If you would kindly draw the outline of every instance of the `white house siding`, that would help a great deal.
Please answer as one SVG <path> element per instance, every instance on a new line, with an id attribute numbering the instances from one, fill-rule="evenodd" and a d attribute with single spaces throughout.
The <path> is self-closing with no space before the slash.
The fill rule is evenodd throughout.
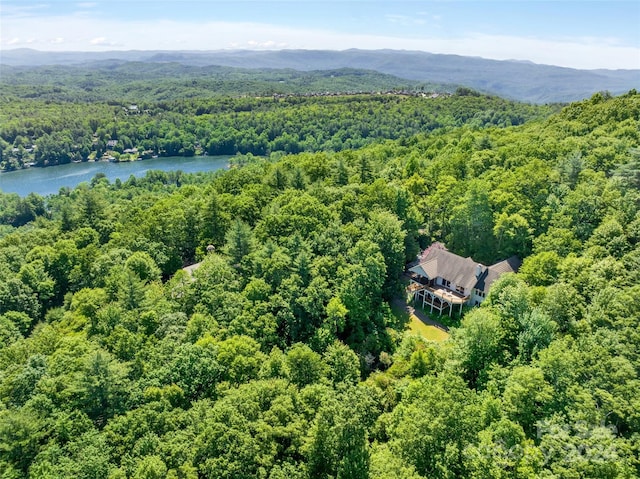
<path id="1" fill-rule="evenodd" d="M 470 297 L 470 299 L 469 303 L 472 305 L 478 304 L 483 302 L 486 296 L 481 294 L 483 293 L 474 288 L 473 293 Z"/>

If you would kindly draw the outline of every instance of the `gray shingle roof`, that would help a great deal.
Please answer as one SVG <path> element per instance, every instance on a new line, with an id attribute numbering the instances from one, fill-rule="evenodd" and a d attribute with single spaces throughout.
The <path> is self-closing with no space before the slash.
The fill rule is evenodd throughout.
<path id="1" fill-rule="evenodd" d="M 495 271 L 499 274 L 502 274 L 510 272 L 517 272 L 522 263 L 522 261 L 515 255 L 511 257 L 495 264 L 489 267 L 491 270 Z"/>
<path id="2" fill-rule="evenodd" d="M 520 259 L 514 256 L 488 267 L 473 261 L 471 257 L 464 258 L 439 247 L 426 249 L 420 257 L 417 265 L 410 267 L 410 270 L 432 279 L 440 277 L 468 290 L 477 289 L 481 291 L 488 292 L 490 286 L 501 275 L 508 272 L 517 272 L 521 263 Z M 480 271 L 479 277 L 476 275 Z"/>

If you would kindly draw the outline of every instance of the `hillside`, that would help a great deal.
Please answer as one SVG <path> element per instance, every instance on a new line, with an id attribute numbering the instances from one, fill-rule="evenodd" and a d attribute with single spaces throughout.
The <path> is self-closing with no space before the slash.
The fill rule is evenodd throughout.
<path id="1" fill-rule="evenodd" d="M 371 94 L 289 96 L 271 95 L 262 98 L 224 97 L 216 94 L 210 98 L 192 98 L 168 101 L 149 101 L 144 98 L 190 96 L 194 88 L 191 83 L 171 89 L 169 84 L 154 80 L 143 82 L 139 89 L 124 81 L 107 84 L 114 89 L 105 89 L 109 98 L 115 98 L 115 92 L 126 89 L 134 103 L 123 101 L 94 102 L 82 103 L 66 98 L 65 87 L 24 88 L 37 98 L 5 99 L 0 114 L 0 169 L 17 169 L 30 165 L 47 166 L 111 156 L 122 160 L 155 155 L 170 156 L 216 155 L 290 153 L 354 149 L 373 143 L 466 124 L 477 126 L 498 125 L 518 125 L 532 119 L 547 116 L 554 109 L 544 106 L 528 105 L 485 96 L 461 88 L 455 95 L 427 95 L 391 93 Z M 64 100 L 49 100 L 50 95 Z"/>
<path id="2" fill-rule="evenodd" d="M 150 102 L 227 97 L 287 95 L 324 95 L 353 93 L 400 91 L 418 92 L 423 91 L 453 92 L 457 87 L 450 85 L 427 84 L 400 78 L 370 70 L 362 70 L 346 68 L 317 71 L 301 71 L 289 69 L 254 69 L 214 66 L 194 66 L 177 63 L 127 62 L 120 60 L 104 60 L 87 65 L 18 67 L 3 65 L 0 86 L 4 98 L 36 98 L 42 100 L 81 102 Z"/>
<path id="3" fill-rule="evenodd" d="M 640 94 L 634 91 L 615 98 L 602 94 L 516 126 L 474 120 L 490 106 L 503 105 L 502 117 L 522 106 L 480 96 L 452 98 L 427 114 L 447 123 L 455 110 L 463 123 L 352 149 L 236 157 L 236 167 L 222 173 L 191 175 L 157 172 L 111 185 L 104 177 L 48 198 L 0 194 L 0 412 L 0 470 L 6 478 L 155 478 L 432 479 L 573 478 L 618 479 L 640 477 L 640 153 Z M 436 342 L 411 333 L 389 303 L 405 294 L 402 271 L 421 249 L 437 239 L 457 254 L 488 264 L 515 254 L 524 260 L 519 273 L 501 276 L 481 306 L 449 319 L 452 336 Z M 416 114 L 434 104 L 410 104 Z M 178 128 L 186 118 L 166 113 Z"/>
<path id="4" fill-rule="evenodd" d="M 599 91 L 608 91 L 616 95 L 633 88 L 640 89 L 640 70 L 613 71 L 609 70 L 580 70 L 515 61 L 497 61 L 478 58 L 407 51 L 379 50 L 312 51 L 304 50 L 260 51 L 173 52 L 165 51 L 142 51 L 89 53 L 85 52 L 44 52 L 22 49 L 2 52 L 1 63 L 5 65 L 72 65 L 112 59 L 153 63 L 174 62 L 186 65 L 199 66 L 215 65 L 242 68 L 252 68 L 291 69 L 299 71 L 330 70 L 349 68 L 372 70 L 421 83 L 462 85 L 493 94 L 522 101 L 539 103 L 568 102 L 587 98 Z"/>

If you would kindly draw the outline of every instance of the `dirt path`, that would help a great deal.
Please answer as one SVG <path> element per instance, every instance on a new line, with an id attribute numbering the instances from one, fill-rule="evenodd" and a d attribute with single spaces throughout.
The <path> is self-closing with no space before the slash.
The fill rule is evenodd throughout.
<path id="1" fill-rule="evenodd" d="M 433 326 L 445 332 L 449 332 L 449 328 L 442 324 L 438 322 L 431 319 L 421 311 L 417 310 L 412 306 L 408 304 L 404 299 L 397 298 L 392 301 L 396 305 L 400 308 L 403 308 L 409 315 L 413 314 L 425 324 Z"/>

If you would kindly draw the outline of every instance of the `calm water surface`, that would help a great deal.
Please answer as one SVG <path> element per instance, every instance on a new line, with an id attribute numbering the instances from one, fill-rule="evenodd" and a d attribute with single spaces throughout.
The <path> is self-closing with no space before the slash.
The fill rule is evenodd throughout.
<path id="1" fill-rule="evenodd" d="M 203 156 L 190 158 L 180 157 L 168 157 L 139 161 L 118 163 L 100 162 L 75 163 L 43 168 L 34 167 L 23 170 L 0 173 L 0 191 L 7 193 L 14 192 L 21 196 L 25 196 L 32 192 L 42 195 L 57 194 L 62 187 L 74 187 L 83 182 L 89 182 L 97 173 L 104 173 L 111 183 L 117 178 L 126 181 L 131 175 L 141 177 L 151 170 L 173 171 L 180 170 L 185 173 L 213 171 L 226 168 L 230 157 L 226 156 Z"/>

